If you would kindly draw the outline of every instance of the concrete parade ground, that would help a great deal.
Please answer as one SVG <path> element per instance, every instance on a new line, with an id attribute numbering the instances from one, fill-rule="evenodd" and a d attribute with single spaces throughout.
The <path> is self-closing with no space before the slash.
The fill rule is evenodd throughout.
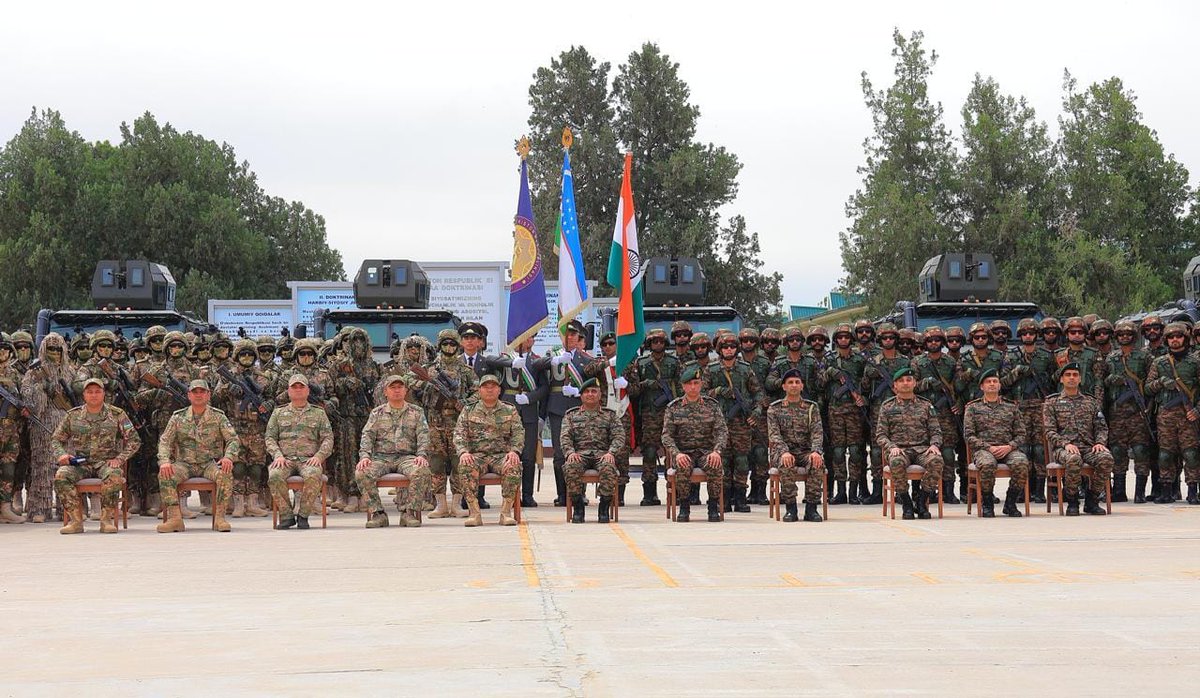
<path id="1" fill-rule="evenodd" d="M 1200 506 L 1115 504 L 1113 516 L 1058 517 L 1035 504 L 1031 518 L 968 519 L 964 505 L 947 506 L 945 520 L 906 521 L 881 518 L 879 506 L 835 506 L 824 524 L 769 521 L 765 505 L 713 525 L 694 506 L 692 523 L 667 522 L 664 507 L 639 507 L 641 487 L 632 483 L 618 524 L 598 525 L 593 495 L 586 525 L 568 525 L 564 509 L 548 506 L 554 491 L 548 462 L 537 509 L 526 509 L 523 526 L 499 527 L 499 492 L 490 491 L 483 529 L 464 529 L 461 519 L 427 520 L 421 529 L 399 528 L 393 506 L 391 528 L 364 531 L 365 514 L 330 513 L 328 529 L 271 531 L 269 519 L 231 519 L 232 534 L 213 533 L 207 516 L 188 521 L 184 534 L 156 534 L 152 518 L 132 517 L 128 531 L 102 537 L 91 520 L 84 535 L 59 536 L 56 524 L 0 526 L 0 545 L 6 561 L 0 579 L 1 696 L 459 695 L 555 696 L 804 695 L 1197 695 L 1200 680 Z"/>

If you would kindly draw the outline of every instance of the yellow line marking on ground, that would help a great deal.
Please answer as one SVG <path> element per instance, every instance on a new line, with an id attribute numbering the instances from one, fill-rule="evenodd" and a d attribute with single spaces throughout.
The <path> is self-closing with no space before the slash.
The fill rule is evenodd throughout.
<path id="1" fill-rule="evenodd" d="M 519 526 L 519 531 L 521 543 L 522 562 L 528 586 L 536 588 L 541 586 L 541 581 L 537 571 L 530 537 L 528 532 L 527 523 L 523 520 Z"/>
<path id="2" fill-rule="evenodd" d="M 809 586 L 800 579 L 790 574 L 782 574 L 781 577 L 785 583 L 792 587 L 806 587 Z"/>
<path id="3" fill-rule="evenodd" d="M 618 523 L 609 523 L 610 527 L 638 559 L 659 578 L 666 587 L 677 588 L 681 585 L 662 568 L 653 562 L 640 548 L 620 527 Z"/>
<path id="4" fill-rule="evenodd" d="M 965 548 L 963 552 L 995 562 L 1016 567 L 1027 573 L 1043 574 L 1045 572 L 1035 565 L 1029 562 L 1015 558 L 992 554 L 982 550 L 973 548 Z"/>
<path id="5" fill-rule="evenodd" d="M 885 526 L 902 532 L 911 537 L 924 537 L 926 534 L 922 531 L 905 526 L 900 525 L 890 520 L 884 520 L 883 522 Z"/>
<path id="6" fill-rule="evenodd" d="M 928 584 L 934 585 L 942 583 L 938 579 L 931 575 L 927 573 L 912 573 L 912 576 Z"/>
<path id="7" fill-rule="evenodd" d="M 491 586 L 491 582 L 489 580 L 479 579 L 468 582 L 468 585 L 473 588 L 480 589 L 488 588 Z"/>

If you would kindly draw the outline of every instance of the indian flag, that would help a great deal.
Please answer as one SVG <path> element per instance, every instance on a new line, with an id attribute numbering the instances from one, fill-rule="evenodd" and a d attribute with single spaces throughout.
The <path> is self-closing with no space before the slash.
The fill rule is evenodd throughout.
<path id="1" fill-rule="evenodd" d="M 619 374 L 637 356 L 637 352 L 644 340 L 643 301 L 642 280 L 644 275 L 639 250 L 631 181 L 632 153 L 627 153 L 625 157 L 623 178 L 607 274 L 607 283 L 619 291 L 619 301 L 616 319 L 617 351 L 615 368 Z"/>

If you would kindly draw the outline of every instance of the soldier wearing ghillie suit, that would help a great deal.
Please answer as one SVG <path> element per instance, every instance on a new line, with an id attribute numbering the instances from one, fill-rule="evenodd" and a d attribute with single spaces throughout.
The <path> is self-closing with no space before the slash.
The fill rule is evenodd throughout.
<path id="1" fill-rule="evenodd" d="M 343 355 L 331 359 L 328 367 L 339 402 L 339 425 L 337 482 L 340 489 L 348 494 L 348 503 L 343 510 L 348 512 L 365 511 L 365 506 L 358 502 L 353 463 L 357 463 L 361 434 L 374 403 L 372 396 L 376 384 L 380 378 L 379 369 L 371 354 L 371 343 L 366 331 L 356 327 L 346 331 L 342 341 Z"/>
<path id="2" fill-rule="evenodd" d="M 73 370 L 66 364 L 66 343 L 60 335 L 52 332 L 42 339 L 37 358 L 32 363 L 22 379 L 22 395 L 31 414 L 49 429 L 55 429 L 73 404 L 73 394 L 70 386 L 73 380 Z M 31 522 L 40 523 L 53 518 L 52 483 L 58 464 L 54 457 L 50 434 L 39 428 L 29 429 L 31 461 L 29 495 L 25 510 Z"/>
<path id="3" fill-rule="evenodd" d="M 459 509 L 458 500 L 464 494 L 458 478 L 454 477 L 457 460 L 454 443 L 455 426 L 469 398 L 475 395 L 478 384 L 475 372 L 464 363 L 458 353 L 460 342 L 458 332 L 449 328 L 439 331 L 437 339 L 437 358 L 423 366 L 410 365 L 409 385 L 418 395 L 424 408 L 429 427 L 430 439 L 428 457 L 436 506 L 429 518 L 443 518 L 455 515 L 468 517 L 470 512 Z M 449 480 L 451 496 L 447 499 L 446 490 L 447 480 Z"/>
<path id="4" fill-rule="evenodd" d="M 259 506 L 259 497 L 266 478 L 267 452 L 265 442 L 266 426 L 276 402 L 270 392 L 273 378 L 257 366 L 257 352 L 253 342 L 243 339 L 236 342 L 233 369 L 223 363 L 214 367 L 212 377 L 219 381 L 213 395 L 213 401 L 230 419 L 239 437 L 239 457 L 235 462 L 233 474 L 233 518 L 268 516 L 270 511 Z"/>

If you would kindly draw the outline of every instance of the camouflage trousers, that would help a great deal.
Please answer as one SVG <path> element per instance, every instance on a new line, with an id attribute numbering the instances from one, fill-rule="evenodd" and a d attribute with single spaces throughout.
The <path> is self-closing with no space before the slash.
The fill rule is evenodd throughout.
<path id="1" fill-rule="evenodd" d="M 74 486 L 81 480 L 87 478 L 98 478 L 102 479 L 101 506 L 107 508 L 114 507 L 125 484 L 124 472 L 122 468 L 109 466 L 107 462 L 97 465 L 72 465 L 60 466 L 55 473 L 53 482 L 55 491 L 65 510 L 71 510 L 79 505 L 79 496 Z"/>
<path id="2" fill-rule="evenodd" d="M 1021 417 L 1025 425 L 1029 449 L 1028 457 L 1037 475 L 1043 479 L 1046 475 L 1046 463 L 1043 414 L 1042 409 L 1043 400 L 1039 399 L 1019 401 L 1018 406 Z"/>
<path id="3" fill-rule="evenodd" d="M 708 464 L 708 451 L 683 452 L 692 459 L 692 468 L 700 468 L 707 478 L 707 489 L 709 501 L 715 502 L 719 501 L 724 486 L 722 466 Z M 674 454 L 670 454 L 670 467 L 676 470 L 675 483 L 676 501 L 685 503 L 690 496 L 692 487 L 689 468 L 682 468 L 674 463 Z"/>
<path id="4" fill-rule="evenodd" d="M 16 468 L 20 446 L 20 432 L 17 420 L 9 418 L 0 419 L 0 503 L 7 503 L 13 501 L 14 485 L 16 478 Z"/>
<path id="5" fill-rule="evenodd" d="M 238 460 L 234 464 L 233 472 L 234 494 L 247 495 L 259 492 L 266 464 L 265 433 L 260 431 L 245 431 L 239 430 L 239 441 L 240 447 Z"/>
<path id="6" fill-rule="evenodd" d="M 825 479 L 825 466 L 813 467 L 811 461 L 812 452 L 791 452 L 796 461 L 790 466 L 786 466 L 779 462 L 774 462 L 770 464 L 779 470 L 781 486 L 781 501 L 785 504 L 796 504 L 798 493 L 797 483 L 801 468 L 805 469 L 805 503 L 814 504 L 821 502 Z"/>
<path id="7" fill-rule="evenodd" d="M 1109 430 L 1108 445 L 1114 456 L 1114 473 L 1125 473 L 1131 456 L 1133 460 L 1135 473 L 1140 476 L 1147 475 L 1151 472 L 1152 450 L 1152 438 L 1147 421 L 1132 399 L 1124 403 L 1112 405 L 1107 416 Z"/>
<path id="8" fill-rule="evenodd" d="M 863 417 L 861 409 L 852 402 L 829 405 L 829 434 L 832 459 L 831 464 L 834 480 L 844 481 L 848 478 L 855 481 L 865 474 L 866 460 L 866 450 L 863 438 Z M 849 460 L 849 472 L 847 468 L 847 460 Z"/>
<path id="9" fill-rule="evenodd" d="M 941 454 L 928 453 L 929 446 L 902 447 L 900 455 L 885 454 L 897 491 L 901 491 L 901 487 L 907 487 L 907 467 L 912 464 L 920 465 L 925 471 L 920 481 L 922 489 L 927 493 L 935 494 L 942 481 L 943 460 Z"/>
<path id="10" fill-rule="evenodd" d="M 1158 459 L 1160 482 L 1173 484 L 1180 468 L 1180 460 L 1182 460 L 1187 483 L 1194 483 L 1200 480 L 1200 436 L 1197 431 L 1197 423 L 1188 421 L 1185 406 L 1160 409 L 1157 416 L 1159 454 Z"/>
<path id="11" fill-rule="evenodd" d="M 567 496 L 572 497 L 584 494 L 584 487 L 583 476 L 588 470 L 596 471 L 599 476 L 599 481 L 597 489 L 599 496 L 609 497 L 614 496 L 620 476 L 618 464 L 608 465 L 600 461 L 603 452 L 589 451 L 580 453 L 581 461 L 577 463 L 572 463 L 568 460 L 564 465 Z"/>
<path id="12" fill-rule="evenodd" d="M 148 426 L 141 445 L 137 453 L 128 463 L 129 471 L 129 485 L 132 493 L 142 498 L 158 493 L 157 450 L 160 434 L 153 426 Z"/>
<path id="13" fill-rule="evenodd" d="M 759 423 L 753 429 L 752 444 L 750 457 L 752 478 L 758 480 L 766 480 L 769 475 L 770 464 L 768 453 L 769 449 L 767 425 L 765 419 L 760 419 Z"/>
<path id="14" fill-rule="evenodd" d="M 618 482 L 623 485 L 629 483 L 630 453 L 631 448 L 626 448 L 616 458 L 616 464 L 618 475 Z M 623 431 L 628 441 L 631 437 L 632 430 L 630 414 L 627 410 L 622 416 L 621 420 Z"/>
<path id="15" fill-rule="evenodd" d="M 1009 489 L 1019 489 L 1023 491 L 1029 472 L 1029 460 L 1020 450 L 1014 449 L 1005 456 L 999 459 L 986 449 L 982 449 L 972 454 L 973 461 L 978 468 L 981 486 L 983 493 L 991 492 L 994 488 L 997 466 L 1002 463 L 1007 466 L 1011 472 L 1009 485 Z"/>
<path id="16" fill-rule="evenodd" d="M 337 463 L 335 469 L 337 476 L 336 482 L 339 489 L 348 494 L 357 495 L 355 477 L 355 467 L 361 439 L 361 434 L 368 417 L 354 414 L 344 414 L 340 416 L 337 429 L 339 436 L 334 448 L 337 455 Z"/>
<path id="17" fill-rule="evenodd" d="M 445 493 L 447 480 L 450 479 L 450 491 L 455 495 L 462 495 L 462 488 L 457 476 L 458 462 L 453 442 L 453 434 L 458 412 L 451 410 L 435 410 L 431 409 L 426 412 L 429 419 L 429 435 L 428 458 L 430 465 L 432 491 L 435 495 Z"/>
<path id="18" fill-rule="evenodd" d="M 474 453 L 474 465 L 465 465 L 460 460 L 455 469 L 456 478 L 468 503 L 477 503 L 477 493 L 481 476 L 487 473 L 500 474 L 502 481 L 502 498 L 507 499 L 516 496 L 521 483 L 522 468 L 519 461 L 511 466 L 505 464 L 506 453 Z"/>
<path id="19" fill-rule="evenodd" d="M 304 479 L 303 488 L 300 490 L 298 512 L 301 517 L 308 517 L 319 509 L 317 502 L 322 486 L 323 465 L 308 466 L 302 461 L 290 461 L 283 466 L 269 468 L 267 484 L 278 512 L 292 512 L 292 507 L 289 497 L 287 479 L 295 474 Z"/>
<path id="20" fill-rule="evenodd" d="M 232 491 L 233 481 L 232 473 L 225 473 L 215 461 L 203 464 L 189 464 L 176 461 L 173 465 L 173 472 L 171 476 L 159 475 L 159 483 L 162 505 L 165 507 L 178 505 L 178 485 L 190 477 L 202 477 L 214 481 L 216 485 L 216 492 L 213 506 L 219 509 L 226 507 Z"/>
<path id="21" fill-rule="evenodd" d="M 1094 468 L 1095 474 L 1090 480 L 1090 490 L 1094 494 L 1102 497 L 1113 469 L 1113 460 L 1111 452 L 1092 452 L 1090 447 L 1085 448 L 1081 447 L 1079 454 L 1072 454 L 1063 449 L 1054 449 L 1054 460 L 1065 467 L 1064 485 L 1066 493 L 1073 493 L 1078 491 L 1082 478 L 1082 469 L 1085 464 Z"/>
<path id="22" fill-rule="evenodd" d="M 753 436 L 752 428 L 746 418 L 740 417 L 732 419 L 727 419 L 728 435 L 727 447 L 721 453 L 726 479 L 726 484 L 743 487 L 747 484 L 750 468 L 750 452 Z"/>
<path id="23" fill-rule="evenodd" d="M 373 454 L 371 465 L 364 470 L 356 472 L 356 478 L 359 490 L 366 501 L 369 512 L 379 512 L 385 510 L 378 494 L 377 482 L 384 474 L 397 473 L 409 478 L 409 488 L 399 489 L 399 510 L 413 512 L 419 511 L 428 494 L 432 480 L 432 474 L 428 466 L 418 466 L 414 455 L 382 454 Z"/>
<path id="24" fill-rule="evenodd" d="M 638 443 L 643 456 L 643 466 L 641 478 L 642 483 L 656 483 L 658 478 L 659 457 L 663 455 L 662 440 L 662 431 L 664 419 L 664 412 L 660 410 L 646 410 L 640 412 L 640 430 L 638 434 Z"/>

